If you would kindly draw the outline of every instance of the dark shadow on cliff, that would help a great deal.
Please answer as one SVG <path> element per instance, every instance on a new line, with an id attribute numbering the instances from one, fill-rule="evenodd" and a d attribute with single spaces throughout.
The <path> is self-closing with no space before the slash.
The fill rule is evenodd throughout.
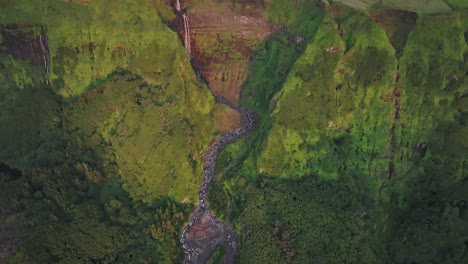
<path id="1" fill-rule="evenodd" d="M 289 27 L 285 26 L 271 35 L 262 42 L 257 49 L 249 67 L 249 73 L 246 80 L 242 86 L 242 93 L 239 101 L 241 105 L 244 105 L 255 111 L 259 118 L 258 128 L 254 134 L 242 141 L 242 147 L 240 152 L 232 156 L 224 151 L 220 156 L 218 168 L 224 168 L 232 162 L 236 164 L 231 164 L 231 171 L 236 171 L 240 167 L 233 168 L 232 166 L 242 166 L 242 161 L 248 157 L 256 158 L 260 150 L 262 144 L 271 127 L 270 113 L 275 108 L 275 103 L 270 100 L 281 90 L 286 79 L 294 64 L 304 51 L 308 42 L 312 39 L 323 20 L 325 14 L 319 9 L 315 10 L 308 16 L 300 19 L 294 24 Z M 256 176 L 252 175 L 254 181 Z"/>
<path id="2" fill-rule="evenodd" d="M 259 45 L 249 66 L 249 73 L 242 87 L 242 92 L 239 103 L 246 106 L 255 111 L 259 118 L 257 129 L 253 134 L 235 144 L 241 147 L 237 150 L 230 150 L 229 147 L 221 153 L 218 159 L 217 172 L 224 176 L 223 180 L 231 179 L 240 173 L 248 177 L 249 182 L 259 184 L 259 179 L 255 163 L 264 141 L 271 127 L 271 119 L 270 114 L 276 104 L 270 100 L 281 90 L 286 79 L 294 64 L 304 51 L 308 43 L 314 36 L 324 17 L 324 12 L 318 7 L 306 16 L 302 16 L 296 23 L 289 26 L 284 26 L 267 38 Z M 232 222 L 241 211 L 236 202 L 230 203 L 232 212 L 228 213 L 225 205 L 226 195 L 222 189 L 219 182 L 212 182 L 210 194 L 210 199 L 214 212 L 219 216 L 229 217 Z M 254 161 L 246 164 L 246 160 Z"/>
<path id="3" fill-rule="evenodd" d="M 141 77 L 124 70 L 118 70 L 108 76 L 89 85 L 88 90 L 82 96 L 64 100 L 47 86 L 29 87 L 21 89 L 4 89 L 0 91 L 0 123 L 1 127 L 0 174 L 2 181 L 0 187 L 0 225 L 7 227 L 7 231 L 1 229 L 0 244 L 5 250 L 2 254 L 20 263 L 30 263 L 34 261 L 45 263 L 68 261 L 102 262 L 109 261 L 114 263 L 179 261 L 183 256 L 182 250 L 177 244 L 178 234 L 192 208 L 192 204 L 181 204 L 163 196 L 149 204 L 132 199 L 129 193 L 123 189 L 118 170 L 113 160 L 113 151 L 103 140 L 94 133 L 89 138 L 84 131 L 94 131 L 95 127 L 85 127 L 87 123 L 73 123 L 78 120 L 72 117 L 86 109 L 88 102 L 99 99 L 104 85 L 116 83 L 120 78 L 125 80 L 119 83 L 131 89 L 129 101 L 137 108 L 142 102 L 134 88 L 143 89 L 147 86 Z M 91 117 L 102 115 L 102 111 L 86 113 Z"/>

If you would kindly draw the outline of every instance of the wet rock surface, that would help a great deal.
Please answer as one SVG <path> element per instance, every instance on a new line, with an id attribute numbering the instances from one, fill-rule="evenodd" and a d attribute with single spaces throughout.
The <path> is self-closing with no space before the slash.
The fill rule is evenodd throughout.
<path id="1" fill-rule="evenodd" d="M 220 245 L 223 249 L 224 254 L 221 263 L 234 263 L 236 255 L 237 257 L 239 240 L 236 234 L 229 225 L 221 221 L 211 212 L 208 200 L 208 196 L 209 186 L 215 174 L 216 164 L 218 156 L 225 147 L 242 137 L 247 135 L 255 129 L 257 122 L 257 116 L 251 110 L 246 107 L 238 105 L 220 96 L 215 96 L 216 102 L 226 105 L 238 111 L 241 115 L 241 127 L 221 135 L 205 152 L 203 156 L 204 168 L 203 180 L 199 190 L 199 201 L 198 205 L 194 211 L 187 226 L 183 230 L 180 239 L 185 252 L 185 263 L 205 263 Z"/>
<path id="2" fill-rule="evenodd" d="M 214 95 L 216 103 L 224 105 L 234 110 L 227 118 L 231 120 L 238 120 L 237 112 L 240 116 L 240 127 L 236 128 L 221 135 L 203 154 L 204 169 L 202 182 L 199 188 L 199 196 L 198 205 L 195 209 L 187 225 L 182 232 L 180 238 L 185 254 L 184 263 L 206 263 L 218 247 L 223 247 L 223 256 L 220 263 L 234 263 L 238 250 L 239 239 L 234 231 L 228 224 L 221 221 L 212 213 L 208 200 L 209 186 L 215 174 L 217 157 L 226 146 L 247 135 L 254 130 L 257 122 L 257 116 L 248 108 L 235 103 L 239 97 L 241 86 L 247 75 L 249 60 L 253 56 L 255 47 L 264 38 L 271 33 L 274 28 L 262 18 L 261 11 L 264 6 L 263 1 L 180 1 L 176 0 L 172 3 L 176 17 L 177 30 L 198 77 L 205 81 Z"/>

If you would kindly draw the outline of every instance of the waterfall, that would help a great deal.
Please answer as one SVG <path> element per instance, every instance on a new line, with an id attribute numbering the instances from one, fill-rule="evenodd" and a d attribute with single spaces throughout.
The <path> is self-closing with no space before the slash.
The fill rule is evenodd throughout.
<path id="1" fill-rule="evenodd" d="M 47 85 L 50 85 L 49 82 L 48 78 L 50 69 L 50 56 L 48 46 L 48 38 L 46 33 L 45 32 L 41 32 L 39 35 L 39 43 L 41 48 L 43 61 L 44 65 L 44 70 L 45 68 L 46 74 L 45 81 Z M 43 36 L 44 34 L 44 38 Z"/>
<path id="2" fill-rule="evenodd" d="M 176 12 L 176 14 L 179 18 L 180 14 L 182 14 L 183 25 L 184 29 L 184 34 L 183 39 L 185 48 L 188 55 L 191 56 L 191 48 L 190 31 L 188 19 L 188 18 L 184 11 L 183 13 L 181 10 L 180 0 L 176 0 L 174 8 L 175 8 Z"/>
<path id="3" fill-rule="evenodd" d="M 42 36 L 43 34 L 42 31 L 39 35 L 39 41 L 41 48 L 43 57 L 44 69 L 45 69 L 47 74 L 49 74 L 49 68 L 47 56 L 48 56 L 48 51 L 46 50 L 47 42 L 47 37 L 43 38 Z"/>
<path id="4" fill-rule="evenodd" d="M 187 53 L 189 56 L 190 57 L 191 52 L 190 35 L 190 30 L 187 16 L 186 16 L 184 12 L 183 16 L 184 28 L 185 36 L 184 41 L 184 45 L 186 49 Z"/>

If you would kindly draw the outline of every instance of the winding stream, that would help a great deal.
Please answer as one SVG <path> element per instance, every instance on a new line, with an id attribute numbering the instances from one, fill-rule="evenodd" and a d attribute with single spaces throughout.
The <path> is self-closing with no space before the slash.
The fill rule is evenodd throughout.
<path id="1" fill-rule="evenodd" d="M 188 223 L 184 228 L 180 236 L 180 241 L 184 249 L 185 256 L 184 263 L 206 263 L 218 247 L 223 248 L 223 256 L 219 263 L 234 263 L 238 250 L 239 239 L 233 229 L 227 224 L 221 221 L 212 213 L 208 200 L 209 187 L 215 175 L 216 164 L 218 156 L 227 145 L 236 141 L 254 130 L 257 122 L 257 118 L 254 112 L 246 107 L 234 103 L 220 96 L 214 96 L 216 103 L 221 103 L 239 112 L 241 116 L 241 127 L 221 135 L 215 142 L 210 145 L 203 155 L 203 177 L 202 182 L 199 188 L 199 195 L 198 204 L 192 214 Z M 184 34 L 179 35 L 183 41 L 183 43 L 189 57 L 191 57 L 190 40 L 190 29 L 188 19 L 184 9 L 182 9 L 179 0 L 177 0 L 174 5 L 175 13 L 183 24 L 183 30 Z"/>
<path id="2" fill-rule="evenodd" d="M 222 246 L 224 255 L 220 263 L 233 263 L 238 252 L 238 238 L 235 232 L 230 226 L 216 218 L 216 216 L 211 212 L 208 197 L 209 186 L 215 174 L 216 164 L 218 156 L 225 147 L 241 138 L 254 130 L 257 122 L 257 118 L 254 112 L 244 106 L 238 105 L 220 96 L 215 96 L 215 101 L 226 105 L 238 111 L 241 115 L 241 127 L 221 135 L 214 143 L 210 145 L 203 155 L 203 161 L 204 167 L 202 183 L 199 188 L 199 198 L 198 205 L 195 209 L 188 223 L 184 228 L 181 234 L 180 239 L 184 249 L 185 255 L 185 259 L 184 263 L 206 263 L 215 250 Z"/>

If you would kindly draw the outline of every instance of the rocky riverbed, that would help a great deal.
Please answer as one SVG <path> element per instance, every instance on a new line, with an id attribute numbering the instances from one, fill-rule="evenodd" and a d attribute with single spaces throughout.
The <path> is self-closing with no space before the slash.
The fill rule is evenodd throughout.
<path id="1" fill-rule="evenodd" d="M 199 189 L 199 199 L 198 204 L 193 213 L 188 224 L 183 230 L 180 237 L 185 253 L 185 263 L 205 263 L 218 247 L 222 247 L 224 254 L 221 263 L 233 263 L 238 252 L 238 237 L 232 228 L 227 224 L 219 220 L 211 211 L 208 200 L 208 193 L 210 184 L 215 174 L 216 164 L 218 156 L 225 147 L 253 131 L 257 123 L 257 115 L 246 107 L 238 105 L 220 96 L 215 96 L 215 102 L 226 105 L 238 111 L 241 115 L 241 126 L 220 136 L 214 143 L 210 145 L 203 155 L 204 171 L 202 184 Z"/>

